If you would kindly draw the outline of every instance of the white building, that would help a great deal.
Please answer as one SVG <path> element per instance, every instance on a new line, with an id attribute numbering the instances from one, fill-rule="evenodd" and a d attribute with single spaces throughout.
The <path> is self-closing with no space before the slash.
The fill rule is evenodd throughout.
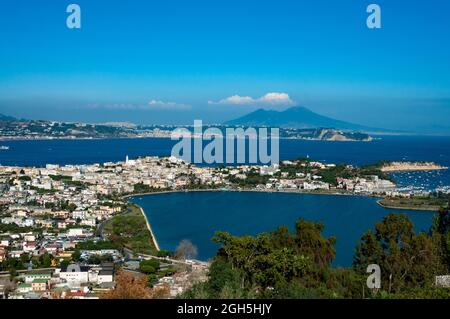
<path id="1" fill-rule="evenodd" d="M 81 228 L 71 228 L 73 229 L 69 229 L 67 233 L 67 236 L 72 237 L 83 236 L 84 234 L 83 229 Z"/>
<path id="2" fill-rule="evenodd" d="M 66 270 L 61 270 L 59 273 L 59 277 L 66 282 L 69 287 L 80 287 L 82 283 L 83 284 L 89 282 L 89 271 L 87 267 L 80 267 L 79 265 L 73 264 L 68 266 Z"/>

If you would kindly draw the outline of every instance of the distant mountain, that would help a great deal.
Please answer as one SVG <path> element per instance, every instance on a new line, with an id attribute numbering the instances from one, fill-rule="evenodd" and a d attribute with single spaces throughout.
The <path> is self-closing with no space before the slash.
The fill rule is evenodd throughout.
<path id="1" fill-rule="evenodd" d="M 0 121 L 17 121 L 17 119 L 11 116 L 7 116 L 7 115 L 0 114 Z"/>
<path id="2" fill-rule="evenodd" d="M 277 111 L 260 109 L 234 120 L 229 121 L 225 123 L 226 125 L 251 126 L 266 126 L 288 128 L 331 128 L 343 130 L 354 130 L 370 132 L 381 132 L 386 130 L 368 127 L 348 122 L 338 120 L 315 113 L 304 107 L 293 107 L 283 111 Z"/>

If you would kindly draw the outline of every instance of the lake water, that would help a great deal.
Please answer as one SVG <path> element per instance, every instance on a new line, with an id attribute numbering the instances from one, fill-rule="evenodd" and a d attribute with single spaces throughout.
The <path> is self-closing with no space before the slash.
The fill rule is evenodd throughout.
<path id="1" fill-rule="evenodd" d="M 198 259 L 206 260 L 215 255 L 218 246 L 211 241 L 215 231 L 227 231 L 235 235 L 255 235 L 262 232 L 274 230 L 281 225 L 285 225 L 292 229 L 299 218 L 314 221 L 323 222 L 325 226 L 324 235 L 337 237 L 336 247 L 337 255 L 334 266 L 347 266 L 351 265 L 355 247 L 363 233 L 370 229 L 385 216 L 390 213 L 400 213 L 407 214 L 414 223 L 416 231 L 427 231 L 432 223 L 433 212 L 425 212 L 398 210 L 389 210 L 379 206 L 374 198 L 354 196 L 345 196 L 269 193 L 237 192 L 196 192 L 191 193 L 174 193 L 133 197 L 131 201 L 141 206 L 144 210 L 151 224 L 158 242 L 162 249 L 175 250 L 179 242 L 184 239 L 190 239 L 198 248 Z"/>
<path id="2" fill-rule="evenodd" d="M 382 138 L 369 143 L 361 142 L 336 142 L 293 140 L 280 140 L 280 159 L 285 160 L 308 156 L 313 159 L 329 163 L 347 163 L 355 165 L 362 165 L 384 160 L 433 161 L 445 166 L 450 166 L 450 137 L 404 136 L 382 136 Z M 143 139 L 120 139 L 84 140 L 2 141 L 0 145 L 10 146 L 9 150 L 0 152 L 0 164 L 5 165 L 32 166 L 43 166 L 49 163 L 64 165 L 65 164 L 90 164 L 124 160 L 127 154 L 131 159 L 140 156 L 170 156 L 172 147 L 176 142 L 169 139 L 151 138 Z M 417 188 L 428 189 L 450 185 L 450 170 L 415 174 L 396 174 L 396 179 L 401 186 L 414 184 Z"/>

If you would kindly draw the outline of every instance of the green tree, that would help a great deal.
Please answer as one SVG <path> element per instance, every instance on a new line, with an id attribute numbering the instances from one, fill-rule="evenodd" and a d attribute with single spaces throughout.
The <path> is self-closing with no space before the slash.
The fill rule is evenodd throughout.
<path id="1" fill-rule="evenodd" d="M 21 259 L 22 264 L 26 264 L 29 263 L 30 259 L 30 255 L 26 253 L 22 254 L 20 257 L 20 261 Z"/>
<path id="2" fill-rule="evenodd" d="M 169 257 L 173 256 L 173 253 L 171 251 L 165 250 L 161 250 L 157 252 L 156 255 L 158 257 Z"/>
<path id="3" fill-rule="evenodd" d="M 152 273 L 147 276 L 147 283 L 148 287 L 152 288 L 158 281 L 158 277 L 157 275 Z"/>
<path id="4" fill-rule="evenodd" d="M 209 269 L 207 290 L 209 295 L 214 298 L 219 298 L 222 292 L 226 286 L 237 292 L 240 288 L 242 274 L 238 271 L 233 270 L 230 263 L 225 262 L 223 259 L 217 257 L 211 265 Z"/>
<path id="5" fill-rule="evenodd" d="M 287 284 L 295 280 L 301 280 L 305 277 L 315 277 L 318 272 L 323 272 L 329 268 L 331 262 L 335 255 L 334 245 L 335 239 L 322 237 L 323 224 L 311 223 L 304 220 L 298 220 L 295 231 L 292 235 L 286 227 L 282 227 L 270 233 L 264 233 L 254 237 L 250 236 L 236 237 L 224 232 L 217 232 L 213 240 L 221 245 L 217 258 L 219 258 L 228 264 L 231 269 L 239 274 L 240 282 L 239 287 L 249 293 L 256 291 L 264 291 L 269 288 L 273 289 L 278 286 Z M 213 277 L 210 276 L 210 281 L 214 282 Z M 217 293 L 218 288 L 212 289 Z"/>
<path id="6" fill-rule="evenodd" d="M 63 259 L 60 263 L 60 267 L 63 268 L 67 268 L 71 263 L 69 259 Z"/>
<path id="7" fill-rule="evenodd" d="M 100 257 L 101 256 L 94 255 L 90 255 L 88 259 L 86 261 L 87 264 L 93 265 L 97 265 L 101 264 L 102 260 Z"/>
<path id="8" fill-rule="evenodd" d="M 362 273 L 366 271 L 368 265 L 375 264 L 381 260 L 383 252 L 383 249 L 380 243 L 375 236 L 373 232 L 369 230 L 362 236 L 360 244 L 356 248 L 356 253 L 354 257 L 353 264 L 356 270 Z"/>
<path id="9" fill-rule="evenodd" d="M 447 273 L 450 273 L 450 213 L 448 209 L 442 208 L 434 219 L 433 221 L 433 225 L 430 231 L 435 243 L 439 250 L 441 261 L 447 268 Z"/>
<path id="10" fill-rule="evenodd" d="M 394 293 L 409 289 L 420 287 L 428 287 L 432 285 L 434 280 L 434 276 L 440 274 L 443 270 L 439 252 L 432 238 L 423 232 L 417 235 L 414 232 L 412 223 L 406 215 L 394 215 L 392 214 L 387 216 L 379 223 L 375 227 L 375 235 L 370 231 L 363 235 L 361 242 L 356 249 L 356 254 L 354 258 L 354 269 L 360 273 L 364 271 L 369 264 L 377 264 L 381 267 L 382 283 L 382 288 L 389 293 Z"/>
<path id="11" fill-rule="evenodd" d="M 371 230 L 364 233 L 354 255 L 353 268 L 334 268 L 330 265 L 335 256 L 335 238 L 322 236 L 324 226 L 319 223 L 310 222 L 300 219 L 291 233 L 287 227 L 281 227 L 269 233 L 263 233 L 256 236 L 245 236 L 237 237 L 225 232 L 217 232 L 213 240 L 221 245 L 210 266 L 207 281 L 196 285 L 180 297 L 187 298 L 361 298 L 365 297 L 386 298 L 448 298 L 450 291 L 433 287 L 434 275 L 447 273 L 443 264 L 441 242 L 435 239 L 448 233 L 446 214 L 442 213 L 440 219 L 436 221 L 430 234 L 422 233 L 416 234 L 408 217 L 401 215 L 388 215 Z M 373 294 L 367 290 L 366 282 L 367 276 L 366 271 L 368 264 L 378 264 L 382 269 L 382 291 Z"/>
<path id="12" fill-rule="evenodd" d="M 47 268 L 51 267 L 52 257 L 48 252 L 44 252 L 44 254 L 40 256 L 39 260 L 41 269 L 42 268 Z"/>
<path id="13" fill-rule="evenodd" d="M 149 259 L 151 260 L 144 260 L 140 262 L 140 271 L 147 274 L 153 274 L 157 272 L 157 271 L 160 267 L 160 263 L 158 260 L 154 259 Z"/>
<path id="14" fill-rule="evenodd" d="M 336 255 L 334 245 L 337 240 L 333 237 L 326 238 L 321 235 L 324 228 L 323 223 L 317 223 L 309 222 L 301 218 L 296 224 L 296 234 L 295 243 L 297 251 L 312 258 L 315 263 L 319 266 L 329 266 Z"/>
<path id="15" fill-rule="evenodd" d="M 15 268 L 10 268 L 9 273 L 11 282 L 12 281 L 19 275 L 19 274 Z"/>
<path id="16" fill-rule="evenodd" d="M 79 250 L 75 250 L 72 254 L 72 256 L 71 257 L 74 262 L 79 262 L 81 258 L 81 252 Z"/>

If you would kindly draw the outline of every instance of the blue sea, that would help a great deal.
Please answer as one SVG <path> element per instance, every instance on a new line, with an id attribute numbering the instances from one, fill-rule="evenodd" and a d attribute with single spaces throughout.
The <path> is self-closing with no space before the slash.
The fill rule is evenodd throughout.
<path id="1" fill-rule="evenodd" d="M 328 163 L 347 163 L 355 165 L 370 164 L 382 160 L 433 161 L 445 166 L 450 167 L 450 137 L 408 136 L 382 136 L 380 140 L 376 140 L 369 143 L 363 142 L 337 142 L 294 140 L 280 140 L 280 159 L 283 160 L 309 156 L 310 158 Z M 9 146 L 9 150 L 0 151 L 0 165 L 37 166 L 44 166 L 49 163 L 56 164 L 88 164 L 124 160 L 127 154 L 131 159 L 140 156 L 170 156 L 172 147 L 176 142 L 169 139 L 151 138 L 143 139 L 115 139 L 93 140 L 72 140 L 8 141 L 0 142 L 0 145 Z M 397 174 L 394 177 L 400 185 L 413 185 L 420 189 L 432 189 L 450 185 L 450 170 L 441 171 Z"/>
<path id="2" fill-rule="evenodd" d="M 198 259 L 207 260 L 216 254 L 218 246 L 211 241 L 215 231 L 226 231 L 236 235 L 255 235 L 259 233 L 273 230 L 282 225 L 288 226 L 292 231 L 297 220 L 301 218 L 311 221 L 322 222 L 325 228 L 323 233 L 327 236 L 335 236 L 337 240 L 336 245 L 336 258 L 333 266 L 351 266 L 355 248 L 364 232 L 370 229 L 385 216 L 390 213 L 398 213 L 407 214 L 414 223 L 416 231 L 428 231 L 432 223 L 433 213 L 401 210 L 389 210 L 379 206 L 374 198 L 355 196 L 342 196 L 272 193 L 234 192 L 195 192 L 193 193 L 177 193 L 141 196 L 133 197 L 131 201 L 141 206 L 146 214 L 161 248 L 174 251 L 181 240 L 189 238 L 198 249 Z"/>

